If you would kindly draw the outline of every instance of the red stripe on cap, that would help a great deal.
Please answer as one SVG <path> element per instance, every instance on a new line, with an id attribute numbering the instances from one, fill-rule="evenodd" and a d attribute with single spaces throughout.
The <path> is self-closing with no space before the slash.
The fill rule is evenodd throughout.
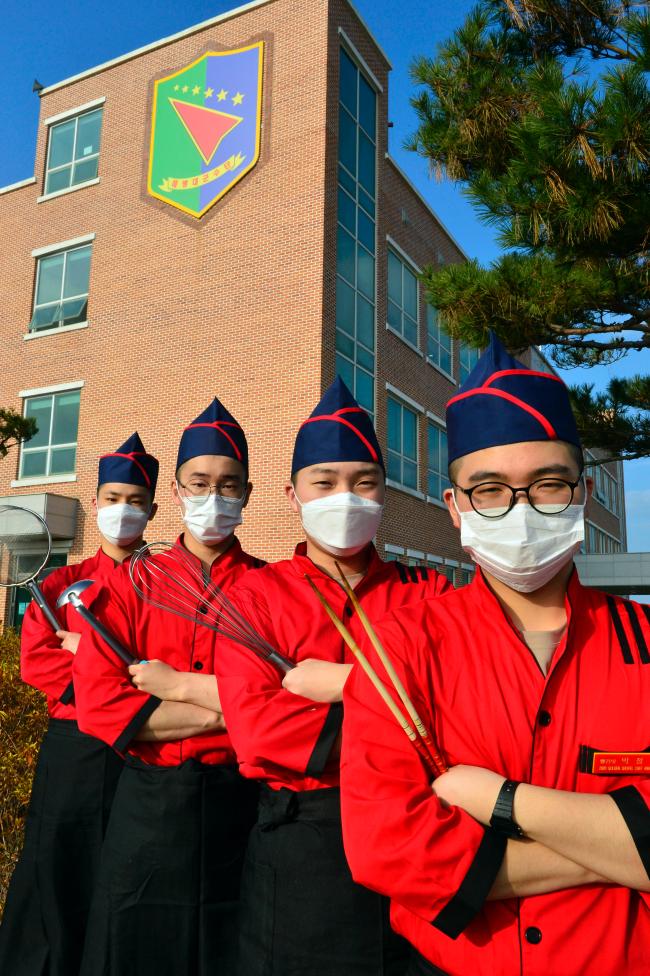
<path id="1" fill-rule="evenodd" d="M 541 424 L 550 439 L 557 439 L 557 433 L 547 418 L 533 407 L 516 397 L 504 391 L 490 388 L 482 387 L 472 390 L 461 393 L 450 399 L 447 404 L 447 408 L 456 402 L 477 395 L 489 395 L 498 397 L 512 403 L 523 410 L 528 413 Z"/>
<path id="2" fill-rule="evenodd" d="M 301 424 L 301 428 L 307 424 L 313 422 L 327 420 L 340 423 L 347 427 L 356 434 L 366 447 L 375 463 L 379 463 L 377 452 L 365 436 L 351 423 L 345 418 L 341 416 L 342 413 L 349 412 L 355 412 L 366 413 L 361 407 L 347 407 L 335 412 L 334 414 L 317 416 L 308 418 Z"/>
<path id="3" fill-rule="evenodd" d="M 238 446 L 234 440 L 222 427 L 227 426 L 233 427 L 238 430 L 243 430 L 238 424 L 230 421 L 216 421 L 214 422 L 208 422 L 194 423 L 187 426 L 184 431 L 195 428 L 206 427 L 215 429 L 225 437 L 229 441 L 235 452 L 237 461 L 242 462 L 243 456 Z"/>
<path id="4" fill-rule="evenodd" d="M 142 456 L 146 456 L 146 452 L 132 452 L 130 453 L 112 452 L 101 456 L 99 460 L 101 460 L 112 457 L 121 457 L 129 460 L 140 469 L 145 479 L 147 488 L 151 488 L 151 481 L 149 475 L 143 465 L 136 459 L 135 454 L 138 454 Z"/>
<path id="5" fill-rule="evenodd" d="M 515 375 L 522 375 L 527 377 L 534 376 L 540 377 L 558 382 L 564 385 L 562 380 L 553 374 L 541 371 L 536 371 L 528 369 L 509 369 L 495 372 L 485 381 L 480 389 L 484 387 L 488 387 L 492 382 L 501 377 Z"/>

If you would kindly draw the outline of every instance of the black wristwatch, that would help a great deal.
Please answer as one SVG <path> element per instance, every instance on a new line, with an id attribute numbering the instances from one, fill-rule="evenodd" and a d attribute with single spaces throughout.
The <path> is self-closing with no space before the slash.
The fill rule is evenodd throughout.
<path id="1" fill-rule="evenodd" d="M 490 825 L 499 832 L 511 838 L 521 838 L 525 836 L 523 831 L 513 818 L 513 805 L 515 792 L 520 783 L 507 779 L 503 784 L 497 798 L 490 821 Z"/>

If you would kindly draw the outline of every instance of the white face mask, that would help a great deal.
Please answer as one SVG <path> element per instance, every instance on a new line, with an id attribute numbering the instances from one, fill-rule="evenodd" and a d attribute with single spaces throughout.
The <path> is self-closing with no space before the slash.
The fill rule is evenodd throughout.
<path id="1" fill-rule="evenodd" d="M 352 555 L 362 550 L 375 536 L 381 520 L 384 505 L 350 492 L 341 492 L 312 500 L 303 504 L 295 495 L 300 506 L 302 525 L 307 535 L 311 538 L 323 549 L 333 555 L 342 557 Z"/>
<path id="2" fill-rule="evenodd" d="M 212 493 L 203 497 L 181 496 L 183 505 L 183 520 L 192 535 L 198 541 L 208 545 L 220 542 L 229 537 L 235 529 L 243 520 L 242 511 L 246 496 L 239 498 L 228 498 Z"/>
<path id="3" fill-rule="evenodd" d="M 502 518 L 485 518 L 473 510 L 459 512 L 461 523 L 461 544 L 481 568 L 514 590 L 528 593 L 539 589 L 552 579 L 562 567 L 568 563 L 579 549 L 584 537 L 584 504 L 571 505 L 559 514 L 543 514 L 526 503 L 518 503 Z"/>
<path id="4" fill-rule="evenodd" d="M 150 512 L 126 503 L 106 505 L 97 509 L 97 522 L 98 528 L 103 537 L 109 542 L 116 545 L 127 545 L 142 536 L 149 518 Z"/>

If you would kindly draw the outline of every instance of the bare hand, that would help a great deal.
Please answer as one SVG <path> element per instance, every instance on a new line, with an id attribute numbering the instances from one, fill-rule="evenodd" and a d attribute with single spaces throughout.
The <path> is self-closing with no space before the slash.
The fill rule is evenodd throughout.
<path id="1" fill-rule="evenodd" d="M 330 703 L 342 700 L 343 688 L 352 667 L 348 664 L 341 664 L 314 659 L 305 659 L 285 675 L 282 682 L 284 688 L 294 694 L 317 702 Z"/>
<path id="2" fill-rule="evenodd" d="M 56 630 L 56 635 L 61 641 L 61 647 L 66 650 L 67 650 L 73 654 L 76 654 L 80 640 L 81 634 L 64 630 Z"/>
<path id="3" fill-rule="evenodd" d="M 154 659 L 144 663 L 132 665 L 128 669 L 131 676 L 133 685 L 140 690 L 164 700 L 176 701 L 179 694 L 179 685 L 182 674 L 167 664 L 159 660 Z"/>
<path id="4" fill-rule="evenodd" d="M 488 825 L 500 790 L 506 777 L 484 768 L 460 764 L 450 769 L 432 782 L 433 792 L 447 805 L 460 807 L 481 823 Z"/>

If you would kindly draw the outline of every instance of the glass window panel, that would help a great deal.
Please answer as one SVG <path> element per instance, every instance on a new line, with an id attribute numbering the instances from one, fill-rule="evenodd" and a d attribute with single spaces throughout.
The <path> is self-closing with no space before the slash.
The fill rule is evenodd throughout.
<path id="1" fill-rule="evenodd" d="M 408 460 L 404 459 L 403 464 L 403 484 L 407 487 L 417 490 L 417 468 L 415 464 Z"/>
<path id="2" fill-rule="evenodd" d="M 427 492 L 430 497 L 440 499 L 442 494 L 439 475 L 432 471 L 429 471 L 428 476 Z"/>
<path id="3" fill-rule="evenodd" d="M 440 471 L 439 442 L 439 429 L 429 423 L 428 430 L 428 464 L 429 468 L 436 471 Z"/>
<path id="4" fill-rule="evenodd" d="M 96 178 L 98 171 L 98 156 L 93 158 L 76 163 L 73 170 L 72 185 L 83 183 Z"/>
<path id="5" fill-rule="evenodd" d="M 403 307 L 406 313 L 412 318 L 417 320 L 417 304 L 418 300 L 417 289 L 417 278 L 408 268 L 404 266 L 403 289 Z"/>
<path id="6" fill-rule="evenodd" d="M 99 152 L 100 133 L 102 116 L 102 110 L 100 109 L 93 112 L 82 115 L 78 118 L 78 123 L 75 154 L 75 158 L 78 160 Z"/>
<path id="7" fill-rule="evenodd" d="M 356 369 L 356 386 L 355 395 L 357 400 L 362 407 L 370 413 L 374 413 L 374 380 L 372 376 L 362 370 Z"/>
<path id="8" fill-rule="evenodd" d="M 373 219 L 375 216 L 375 205 L 372 198 L 359 186 L 358 191 L 358 202 Z"/>
<path id="9" fill-rule="evenodd" d="M 357 286 L 369 299 L 374 299 L 374 268 L 375 264 L 374 259 L 365 249 L 357 244 Z"/>
<path id="10" fill-rule="evenodd" d="M 356 207 L 354 201 L 342 188 L 338 188 L 338 219 L 352 234 L 356 233 L 355 219 L 356 215 Z"/>
<path id="11" fill-rule="evenodd" d="M 40 258 L 38 266 L 38 281 L 36 297 L 36 305 L 59 301 L 61 297 L 64 256 L 63 252 Z"/>
<path id="12" fill-rule="evenodd" d="M 52 127 L 50 131 L 50 140 L 48 164 L 48 170 L 71 162 L 73 158 L 74 144 L 74 138 L 76 119 L 73 119 Z"/>
<path id="13" fill-rule="evenodd" d="M 392 328 L 401 333 L 402 329 L 402 318 L 400 308 L 390 301 L 388 302 L 387 319 L 388 323 Z"/>
<path id="14" fill-rule="evenodd" d="M 356 333 L 357 341 L 360 342 L 369 349 L 374 350 L 374 309 L 372 305 L 361 296 L 357 294 L 357 314 Z"/>
<path id="15" fill-rule="evenodd" d="M 355 293 L 353 289 L 337 276 L 336 297 L 336 327 L 342 329 L 350 335 L 354 336 L 354 313 Z"/>
<path id="16" fill-rule="evenodd" d="M 439 365 L 447 374 L 452 375 L 452 359 L 451 352 L 447 350 L 442 349 L 440 353 Z"/>
<path id="17" fill-rule="evenodd" d="M 375 248 L 375 225 L 373 221 L 365 215 L 364 211 L 359 208 L 358 215 L 358 239 L 369 251 L 374 252 Z"/>
<path id="18" fill-rule="evenodd" d="M 69 251 L 67 255 L 63 293 L 64 298 L 88 294 L 88 289 L 91 247 L 85 247 Z"/>
<path id="19" fill-rule="evenodd" d="M 47 450 L 32 452 L 23 452 L 20 476 L 24 478 L 43 476 L 47 474 Z"/>
<path id="20" fill-rule="evenodd" d="M 397 451 L 401 451 L 402 436 L 401 427 L 401 406 L 389 396 L 388 400 L 387 421 L 387 428 L 388 448 Z"/>
<path id="21" fill-rule="evenodd" d="M 51 451 L 50 474 L 54 475 L 63 474 L 74 473 L 75 468 L 76 450 L 75 446 L 68 448 L 55 448 Z"/>
<path id="22" fill-rule="evenodd" d="M 388 252 L 388 295 L 391 300 L 401 307 L 402 299 L 402 263 L 390 249 Z"/>
<path id="23" fill-rule="evenodd" d="M 54 399 L 54 418 L 52 436 L 52 444 L 64 444 L 75 442 L 77 438 L 80 392 L 76 390 L 57 395 Z"/>
<path id="24" fill-rule="evenodd" d="M 375 193 L 375 164 L 376 150 L 374 145 L 361 130 L 359 133 L 359 173 L 358 177 L 359 181 L 365 190 L 374 197 Z"/>
<path id="25" fill-rule="evenodd" d="M 48 445 L 50 434 L 50 425 L 52 405 L 52 396 L 28 398 L 25 403 L 25 416 L 36 420 L 38 429 L 36 434 L 25 444 L 31 448 L 35 448 Z"/>
<path id="26" fill-rule="evenodd" d="M 356 182 L 340 164 L 338 170 L 338 181 L 350 194 L 354 196 L 356 191 Z"/>
<path id="27" fill-rule="evenodd" d="M 336 372 L 341 378 L 351 391 L 354 389 L 354 368 L 352 363 L 341 356 L 337 354 L 336 357 L 335 364 Z"/>
<path id="28" fill-rule="evenodd" d="M 416 457 L 417 416 L 407 408 L 402 407 L 403 419 L 403 442 L 402 451 L 405 456 L 413 459 L 417 458 Z"/>
<path id="29" fill-rule="evenodd" d="M 447 434 L 441 431 L 439 438 L 439 447 L 440 467 L 439 469 L 441 473 L 445 478 L 446 483 L 445 487 L 449 487 L 449 482 L 446 477 L 446 473 L 448 468 L 448 449 Z"/>
<path id="30" fill-rule="evenodd" d="M 413 345 L 418 346 L 417 323 L 405 316 L 403 321 L 404 323 L 404 329 L 403 334 L 405 339 Z"/>
<path id="31" fill-rule="evenodd" d="M 401 466 L 401 460 L 400 456 L 389 451 L 388 454 L 388 469 L 387 474 L 389 479 L 401 483 L 402 479 Z"/>
<path id="32" fill-rule="evenodd" d="M 29 330 L 36 331 L 46 328 L 51 328 L 58 325 L 61 319 L 62 308 L 61 303 L 54 303 L 36 309 L 29 324 Z"/>
<path id="33" fill-rule="evenodd" d="M 355 250 L 354 239 L 339 225 L 337 239 L 337 271 L 345 278 L 353 284 L 355 283 Z"/>
<path id="34" fill-rule="evenodd" d="M 53 193 L 67 188 L 70 186 L 72 170 L 71 166 L 48 174 L 46 182 L 46 194 Z"/>
<path id="35" fill-rule="evenodd" d="M 357 343 L 356 348 L 356 362 L 362 367 L 372 373 L 374 372 L 374 354 L 364 349 L 361 345 Z"/>
<path id="36" fill-rule="evenodd" d="M 356 143 L 357 127 L 354 121 L 346 110 L 340 106 L 339 113 L 339 160 L 350 172 L 355 177 L 357 172 L 356 163 Z"/>
<path id="37" fill-rule="evenodd" d="M 342 48 L 340 51 L 340 81 L 339 85 L 340 99 L 356 118 L 357 108 L 357 81 L 358 69 L 352 60 Z"/>
<path id="38" fill-rule="evenodd" d="M 74 324 L 85 320 L 87 316 L 87 298 L 81 298 L 79 299 L 73 299 L 63 303 L 61 307 L 61 321 L 67 325 Z"/>
<path id="39" fill-rule="evenodd" d="M 355 344 L 353 339 L 345 335 L 342 331 L 337 329 L 336 332 L 336 350 L 341 353 L 350 358 L 354 358 L 354 350 Z"/>
<path id="40" fill-rule="evenodd" d="M 373 141 L 375 140 L 376 114 L 376 95 L 374 90 L 365 79 L 361 73 L 359 79 L 359 121 L 363 128 Z"/>

